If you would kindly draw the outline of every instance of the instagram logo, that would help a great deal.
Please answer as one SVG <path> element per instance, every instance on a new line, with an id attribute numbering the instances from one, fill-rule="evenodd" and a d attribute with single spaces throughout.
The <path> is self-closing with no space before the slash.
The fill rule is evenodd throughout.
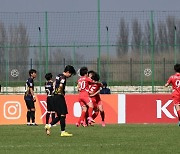
<path id="1" fill-rule="evenodd" d="M 19 119 L 21 115 L 21 104 L 19 102 L 15 101 L 8 101 L 4 103 L 4 117 L 7 119 Z"/>

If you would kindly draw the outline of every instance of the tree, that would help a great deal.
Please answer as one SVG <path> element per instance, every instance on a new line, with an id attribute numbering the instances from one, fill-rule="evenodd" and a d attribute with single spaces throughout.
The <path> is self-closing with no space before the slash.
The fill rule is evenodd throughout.
<path id="1" fill-rule="evenodd" d="M 118 48 L 117 46 L 117 56 L 120 57 L 122 57 L 120 56 L 128 53 L 128 42 L 129 28 L 128 23 L 127 25 L 124 19 L 125 18 L 121 18 L 120 23 L 120 30 L 117 44 Z"/>
<path id="2" fill-rule="evenodd" d="M 7 51 L 5 47 L 7 42 L 7 36 L 5 27 L 3 23 L 1 21 L 0 24 L 0 64 L 1 68 L 0 66 L 1 78 L 2 82 L 4 79 L 2 79 L 5 75 L 5 67 L 2 67 L 6 65 L 6 51 Z"/>
<path id="3" fill-rule="evenodd" d="M 174 30 L 175 22 L 175 17 L 173 16 L 168 16 L 166 20 L 167 29 L 167 33 L 168 37 L 166 38 L 168 38 L 168 42 L 171 47 L 174 47 L 174 43 L 176 42 L 174 42 L 175 38 L 174 40 L 175 34 L 175 28 Z"/>
<path id="4" fill-rule="evenodd" d="M 166 52 L 168 49 L 168 37 L 167 34 L 168 36 L 167 31 L 166 24 L 164 22 L 160 21 L 158 23 L 158 51 L 161 52 Z"/>
<path id="5" fill-rule="evenodd" d="M 29 45 L 30 43 L 26 28 L 21 22 L 18 26 L 13 26 L 11 25 L 9 29 L 9 34 L 10 38 L 9 43 L 9 50 L 10 70 L 13 69 L 18 69 L 20 74 L 20 78 L 23 79 L 27 76 L 28 65 L 29 59 Z"/>
<path id="6" fill-rule="evenodd" d="M 149 54 L 151 53 L 151 49 L 154 48 L 154 51 L 157 52 L 157 34 L 156 32 L 154 23 L 152 24 L 152 28 L 150 23 L 148 20 L 145 25 L 145 29 L 144 36 L 143 41 L 144 39 L 144 44 L 146 47 L 145 49 L 146 53 L 150 53 Z"/>
<path id="7" fill-rule="evenodd" d="M 138 21 L 137 19 L 134 19 L 132 23 L 132 29 L 133 33 L 132 38 L 132 44 L 133 46 L 132 47 L 133 51 L 138 52 L 139 52 L 139 49 L 142 42 L 142 30 L 141 25 Z"/>

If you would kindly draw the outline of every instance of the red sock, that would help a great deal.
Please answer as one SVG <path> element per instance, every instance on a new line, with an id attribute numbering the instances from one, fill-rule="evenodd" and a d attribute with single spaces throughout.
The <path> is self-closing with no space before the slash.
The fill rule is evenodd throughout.
<path id="1" fill-rule="evenodd" d="M 97 111 L 98 112 L 94 112 L 94 115 L 93 113 L 92 117 L 94 120 L 98 115 L 99 112 Z"/>
<path id="2" fill-rule="evenodd" d="M 82 111 L 81 117 L 79 119 L 78 123 L 80 124 L 81 121 L 84 121 L 86 113 L 87 112 Z"/>
<path id="3" fill-rule="evenodd" d="M 104 111 L 100 112 L 100 113 L 102 120 L 103 121 L 104 121 L 105 115 Z"/>
<path id="4" fill-rule="evenodd" d="M 178 117 L 179 122 L 180 120 L 180 110 L 177 111 Z"/>
<path id="5" fill-rule="evenodd" d="M 89 107 L 88 110 L 89 117 L 92 117 L 93 108 L 91 107 Z"/>

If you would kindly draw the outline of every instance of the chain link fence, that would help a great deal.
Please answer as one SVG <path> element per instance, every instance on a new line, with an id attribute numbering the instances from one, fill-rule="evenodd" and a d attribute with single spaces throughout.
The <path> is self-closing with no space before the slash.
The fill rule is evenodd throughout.
<path id="1" fill-rule="evenodd" d="M 76 70 L 83 66 L 87 66 L 90 70 L 92 69 L 98 72 L 102 80 L 107 82 L 109 86 L 141 86 L 141 92 L 146 92 L 143 87 L 150 86 L 152 92 L 156 92 L 156 86 L 163 86 L 170 75 L 174 73 L 173 65 L 179 62 L 180 52 L 180 12 L 176 11 L 97 11 L 93 12 L 39 12 L 29 13 L 31 12 L 21 13 L 17 12 L 13 13 L 0 13 L 0 84 L 3 89 L 3 92 L 8 93 L 10 87 L 23 87 L 28 76 L 28 71 L 32 68 L 36 69 L 38 73 L 34 84 L 39 87 L 38 92 L 42 92 L 45 79 L 44 77 L 45 73 L 50 72 L 55 76 L 63 71 L 65 65 L 71 64 L 75 66 Z M 74 93 L 78 75 L 68 80 L 67 86 L 74 86 Z M 121 92 L 115 88 L 114 92 Z"/>

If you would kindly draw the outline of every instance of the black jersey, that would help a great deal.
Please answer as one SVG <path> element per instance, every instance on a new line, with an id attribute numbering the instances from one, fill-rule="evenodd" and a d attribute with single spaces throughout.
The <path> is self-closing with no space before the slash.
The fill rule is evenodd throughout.
<path id="1" fill-rule="evenodd" d="M 33 97 L 30 91 L 30 88 L 32 88 L 34 92 L 34 83 L 33 78 L 28 78 L 26 82 L 25 90 L 25 94 L 24 99 L 27 100 L 33 100 Z"/>
<path id="2" fill-rule="evenodd" d="M 48 96 L 52 96 L 54 88 L 53 90 L 53 81 L 46 81 L 45 84 L 45 90 Z"/>
<path id="3" fill-rule="evenodd" d="M 60 74 L 56 76 L 55 89 L 55 93 L 53 94 L 65 95 L 65 91 L 66 81 L 66 76 L 62 74 Z M 60 87 L 60 85 L 61 84 L 64 86 Z"/>

